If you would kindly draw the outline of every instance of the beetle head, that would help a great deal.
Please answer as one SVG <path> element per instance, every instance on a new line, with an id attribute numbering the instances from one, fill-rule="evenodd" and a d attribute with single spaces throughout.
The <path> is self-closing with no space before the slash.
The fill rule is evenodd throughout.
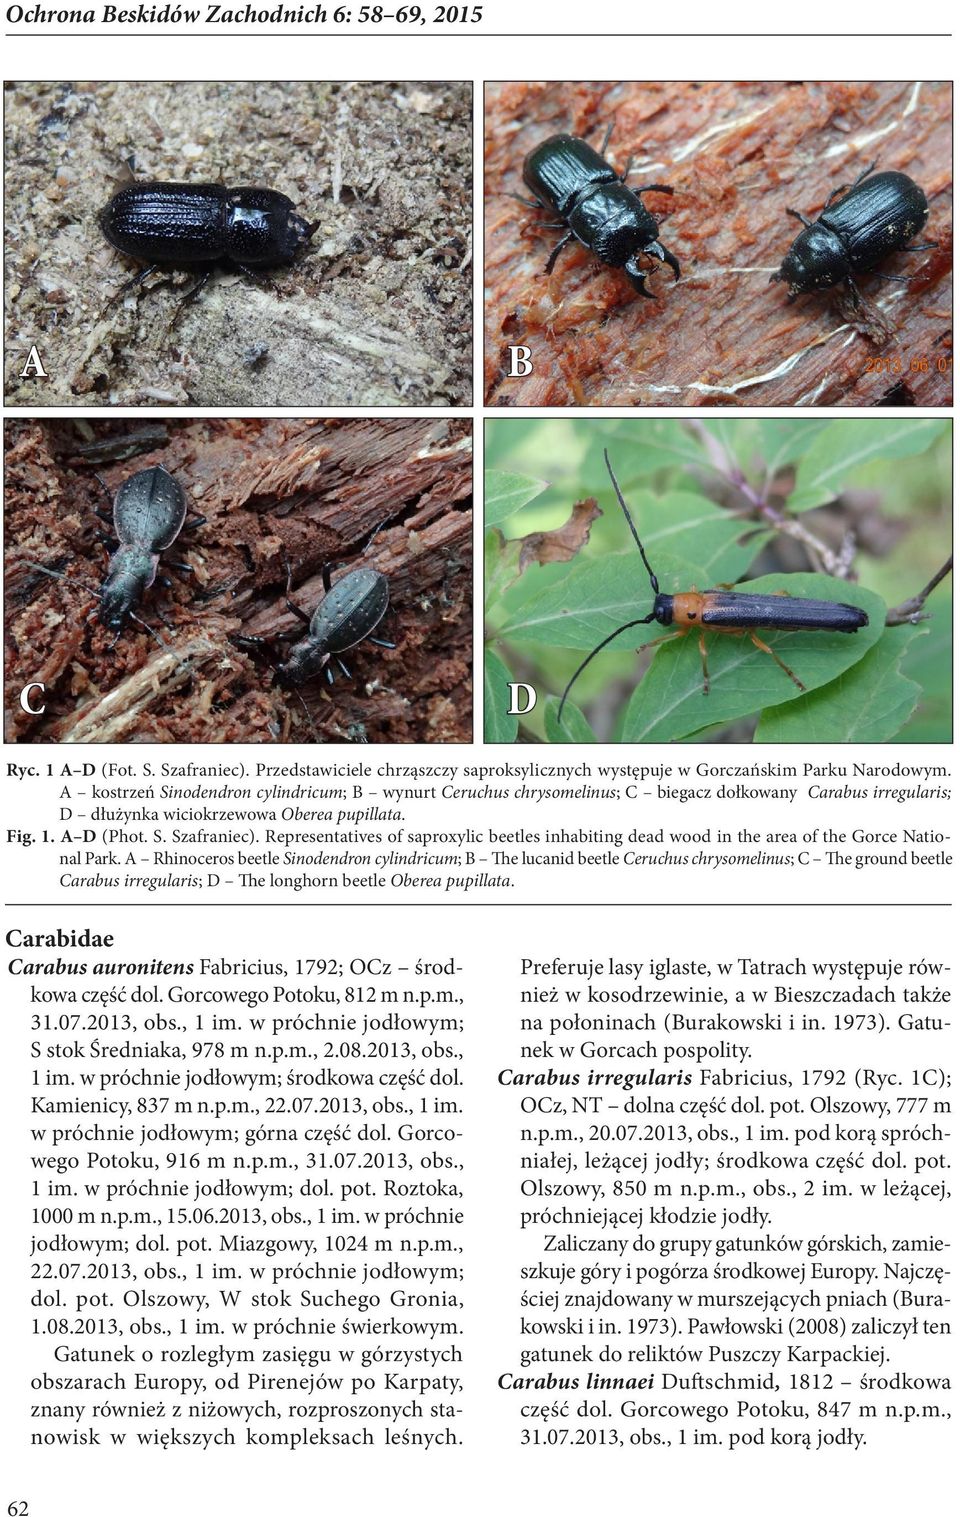
<path id="1" fill-rule="evenodd" d="M 315 639 L 306 637 L 291 648 L 286 659 L 276 666 L 276 675 L 278 683 L 285 688 L 296 688 L 306 683 L 317 675 L 329 664 L 331 655 L 321 647 Z"/>

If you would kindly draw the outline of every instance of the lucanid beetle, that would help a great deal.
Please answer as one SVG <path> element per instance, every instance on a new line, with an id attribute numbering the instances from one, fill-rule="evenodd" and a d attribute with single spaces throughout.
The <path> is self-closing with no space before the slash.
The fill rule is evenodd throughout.
<path id="1" fill-rule="evenodd" d="M 769 655 L 801 691 L 806 688 L 784 661 L 757 634 L 756 628 L 796 631 L 827 631 L 853 633 L 868 624 L 869 618 L 861 608 L 849 604 L 791 597 L 787 594 L 756 595 L 723 588 L 670 594 L 661 593 L 658 580 L 650 565 L 605 449 L 604 459 L 619 503 L 646 569 L 655 598 L 650 614 L 624 623 L 602 641 L 588 654 L 567 683 L 558 712 L 558 721 L 562 718 L 563 706 L 575 681 L 596 655 L 625 630 L 653 622 L 678 629 L 649 643 L 648 647 L 683 636 L 696 628 L 698 635 L 705 697 L 710 692 L 705 632 L 710 630 L 733 635 L 749 635 L 755 647 Z"/>
<path id="2" fill-rule="evenodd" d="M 832 192 L 815 222 L 796 210 L 788 209 L 787 214 L 802 222 L 804 230 L 796 237 L 779 270 L 769 281 L 787 283 L 791 300 L 799 293 L 829 288 L 844 280 L 852 293 L 854 304 L 859 304 L 859 295 L 853 274 L 870 270 L 888 254 L 897 251 L 924 251 L 936 246 L 935 241 L 906 246 L 922 228 L 928 216 L 928 205 L 923 190 L 903 172 L 886 171 L 873 175 L 874 162 L 850 185 L 841 186 Z M 879 278 L 908 284 L 906 276 L 882 273 Z"/>
<path id="3" fill-rule="evenodd" d="M 295 212 L 293 201 L 276 190 L 254 187 L 229 188 L 223 184 L 199 183 L 134 182 L 119 190 L 99 213 L 99 223 L 105 237 L 116 249 L 149 266 L 130 282 L 137 285 L 159 267 L 193 267 L 228 260 L 254 279 L 261 278 L 259 271 L 271 267 L 291 264 L 319 226 L 319 220 L 309 223 Z M 190 294 L 195 296 L 211 274 L 208 268 Z"/>
<path id="4" fill-rule="evenodd" d="M 640 253 L 667 263 L 674 270 L 675 282 L 680 276 L 680 264 L 674 255 L 659 242 L 659 224 L 639 198 L 647 189 L 673 195 L 672 187 L 652 183 L 634 191 L 625 184 L 632 165 L 620 176 L 604 157 L 613 126 L 609 128 L 599 153 L 584 140 L 567 134 L 552 136 L 528 154 L 523 165 L 523 180 L 536 198 L 522 203 L 553 212 L 560 220 L 545 225 L 568 228 L 548 258 L 545 270 L 549 275 L 561 250 L 575 238 L 607 265 L 624 269 L 634 289 L 646 298 L 656 298 L 644 287 L 648 272 L 637 263 Z"/>

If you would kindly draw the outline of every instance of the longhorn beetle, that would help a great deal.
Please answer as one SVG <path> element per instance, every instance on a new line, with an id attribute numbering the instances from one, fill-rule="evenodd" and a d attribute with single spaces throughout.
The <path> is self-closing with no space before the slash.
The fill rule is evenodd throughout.
<path id="1" fill-rule="evenodd" d="M 865 611 L 851 604 L 790 597 L 787 591 L 764 595 L 742 593 L 726 588 L 669 594 L 661 592 L 605 449 L 604 459 L 619 503 L 646 569 L 655 598 L 650 614 L 625 623 L 600 642 L 578 666 L 563 692 L 557 719 L 561 721 L 564 704 L 575 681 L 596 655 L 626 629 L 655 622 L 678 629 L 646 645 L 651 646 L 683 636 L 697 628 L 703 675 L 703 694 L 708 696 L 710 690 L 705 634 L 707 630 L 739 636 L 748 635 L 756 648 L 770 655 L 801 692 L 806 688 L 795 674 L 757 634 L 757 628 L 797 631 L 827 631 L 852 633 L 869 624 Z"/>

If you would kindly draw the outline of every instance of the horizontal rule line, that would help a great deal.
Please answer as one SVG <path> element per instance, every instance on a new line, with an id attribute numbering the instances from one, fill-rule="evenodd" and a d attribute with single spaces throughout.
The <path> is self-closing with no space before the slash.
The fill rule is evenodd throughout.
<path id="1" fill-rule="evenodd" d="M 335 902 L 299 899 L 288 901 L 253 902 L 208 901 L 142 902 L 7 902 L 5 909 L 25 908 L 78 909 L 149 909 L 187 907 L 260 909 L 305 906 L 315 909 L 319 903 L 325 909 L 356 909 L 370 906 L 406 909 L 433 907 L 462 909 L 516 907 L 541 908 L 637 907 L 681 908 L 679 907 L 810 909 L 863 908 L 915 909 L 948 908 L 954 903 L 947 901 L 916 901 L 894 902 L 863 901 L 817 902 L 763 901 L 635 901 L 619 900 L 603 902 L 563 901 L 501 901 L 485 902 L 413 901 L 409 902 L 366 900 Z"/>
<path id="2" fill-rule="evenodd" d="M 624 40 L 713 38 L 836 39 L 902 39 L 915 38 L 919 40 L 949 39 L 954 33 L 728 33 L 597 33 L 509 33 L 429 31 L 410 28 L 394 33 L 367 30 L 354 32 L 313 28 L 308 30 L 286 33 L 238 33 L 223 31 L 208 33 L 184 31 L 164 32 L 143 31 L 63 33 L 45 32 L 43 37 L 82 38 L 89 37 L 112 38 L 127 36 L 183 39 L 192 37 L 243 38 L 265 41 L 314 36 L 370 40 L 408 38 L 439 38 L 447 41 L 470 37 L 486 40 L 575 39 Z M 6 36 L 14 38 L 32 37 L 34 32 L 7 32 Z"/>

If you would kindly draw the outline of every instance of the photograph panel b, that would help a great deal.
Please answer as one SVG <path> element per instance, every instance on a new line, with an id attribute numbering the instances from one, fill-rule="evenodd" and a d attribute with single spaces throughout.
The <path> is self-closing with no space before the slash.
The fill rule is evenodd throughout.
<path id="1" fill-rule="evenodd" d="M 501 407 L 708 407 L 946 406 L 952 403 L 952 84 L 925 82 L 514 82 L 485 86 L 485 404 Z"/>

